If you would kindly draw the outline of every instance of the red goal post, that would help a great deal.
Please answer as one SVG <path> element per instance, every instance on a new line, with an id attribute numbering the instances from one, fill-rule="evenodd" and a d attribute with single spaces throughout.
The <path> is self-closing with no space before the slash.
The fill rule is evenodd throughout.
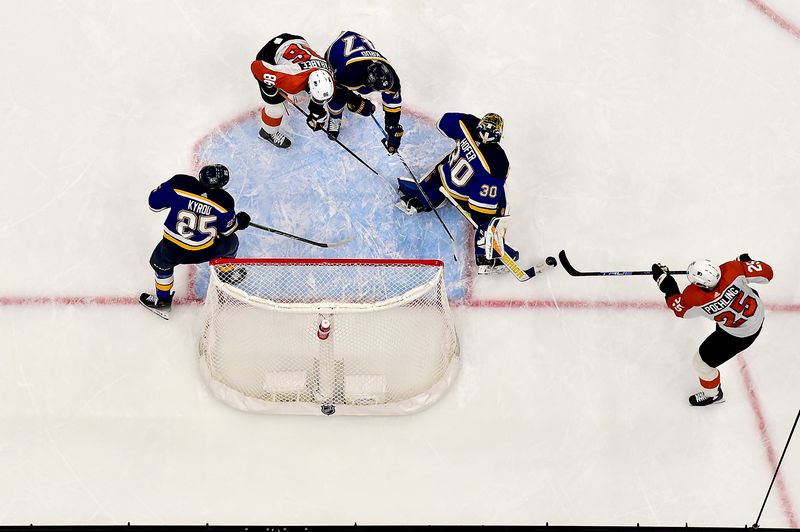
<path id="1" fill-rule="evenodd" d="M 444 262 L 435 260 L 371 259 L 218 259 L 211 262 L 208 292 L 202 312 L 203 327 L 200 342 L 200 369 L 212 393 L 227 404 L 246 411 L 291 414 L 320 414 L 391 415 L 413 413 L 436 402 L 457 375 L 460 361 L 458 340 L 444 285 Z"/>

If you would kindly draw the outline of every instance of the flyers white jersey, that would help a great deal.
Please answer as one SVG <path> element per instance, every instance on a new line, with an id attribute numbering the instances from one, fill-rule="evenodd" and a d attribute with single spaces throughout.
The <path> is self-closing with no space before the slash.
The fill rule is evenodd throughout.
<path id="1" fill-rule="evenodd" d="M 744 262 L 736 260 L 724 263 L 720 266 L 721 278 L 716 288 L 710 292 L 691 284 L 682 293 L 666 297 L 667 304 L 678 317 L 689 317 L 702 316 L 716 321 L 725 332 L 737 337 L 747 337 L 756 333 L 764 322 L 764 309 L 758 293 L 751 287 L 750 283 L 766 284 L 773 278 L 773 270 L 768 264 L 758 261 L 750 261 Z"/>
<path id="2" fill-rule="evenodd" d="M 273 85 L 289 94 L 295 94 L 308 89 L 308 77 L 313 71 L 321 69 L 330 71 L 328 63 L 312 49 L 306 40 L 300 37 L 286 38 L 278 36 L 272 44 L 276 46 L 274 56 L 264 60 L 257 59 L 251 63 L 251 71 L 256 79 L 269 85 Z"/>

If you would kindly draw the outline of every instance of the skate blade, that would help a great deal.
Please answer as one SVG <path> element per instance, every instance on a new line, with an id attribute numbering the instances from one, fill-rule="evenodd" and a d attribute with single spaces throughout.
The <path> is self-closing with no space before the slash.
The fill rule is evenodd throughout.
<path id="1" fill-rule="evenodd" d="M 285 146 L 280 146 L 282 145 L 277 144 L 271 140 L 262 136 L 259 133 L 258 138 L 267 143 L 274 146 L 279 149 L 289 149 L 291 146 L 291 141 L 289 141 L 289 144 Z"/>
<path id="2" fill-rule="evenodd" d="M 721 399 L 716 401 L 712 403 L 704 405 L 696 405 L 689 403 L 691 407 L 706 407 L 724 403 L 727 400 L 724 398 Z"/>
<path id="3" fill-rule="evenodd" d="M 503 266 L 499 267 L 485 266 L 478 265 L 477 268 L 477 273 L 480 275 L 494 275 L 499 274 L 510 273 L 510 271 L 507 267 Z"/>
<path id="4" fill-rule="evenodd" d="M 402 200 L 399 200 L 395 205 L 398 209 L 407 215 L 411 216 L 416 215 L 418 211 L 415 209 L 406 205 Z"/>
<path id="5" fill-rule="evenodd" d="M 169 310 L 158 309 L 150 307 L 141 302 L 140 303 L 141 305 L 148 310 L 165 320 L 169 320 Z"/>

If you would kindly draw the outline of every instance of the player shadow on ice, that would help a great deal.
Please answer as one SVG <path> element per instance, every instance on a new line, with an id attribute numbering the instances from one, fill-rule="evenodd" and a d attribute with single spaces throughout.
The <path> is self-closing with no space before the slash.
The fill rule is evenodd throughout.
<path id="1" fill-rule="evenodd" d="M 258 137 L 261 119 L 257 110 L 219 127 L 197 143 L 194 156 L 198 167 L 214 162 L 228 166 L 231 176 L 228 192 L 237 200 L 237 209 L 249 212 L 254 222 L 317 241 L 330 242 L 352 239 L 341 247 L 320 248 L 251 227 L 241 232 L 238 258 L 375 258 L 438 259 L 445 263 L 445 283 L 451 301 L 467 298 L 472 262 L 472 228 L 454 208 L 444 205 L 438 210 L 459 245 L 458 261 L 454 261 L 452 243 L 434 215 L 426 212 L 411 218 L 395 208 L 397 183 L 396 178 L 407 173 L 398 157 L 388 155 L 381 143 L 382 134 L 370 118 L 345 113 L 339 140 L 382 175 L 377 176 L 334 142 L 329 141 L 324 132 L 311 132 L 300 114 L 291 107 L 282 123 L 292 141 L 290 149 L 278 149 Z M 416 175 L 425 175 L 452 147 L 452 142 L 438 131 L 433 121 L 404 109 L 402 122 L 405 132 L 402 149 L 407 162 Z M 204 299 L 208 283 L 208 264 L 197 265 L 193 296 Z"/>

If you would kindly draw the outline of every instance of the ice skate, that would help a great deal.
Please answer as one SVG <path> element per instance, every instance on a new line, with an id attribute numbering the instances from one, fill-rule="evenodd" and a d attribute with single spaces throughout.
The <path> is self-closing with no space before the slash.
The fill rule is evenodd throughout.
<path id="1" fill-rule="evenodd" d="M 170 294 L 169 299 L 158 299 L 155 294 L 142 293 L 138 301 L 146 308 L 163 319 L 168 320 L 172 302 L 173 294 Z"/>
<path id="2" fill-rule="evenodd" d="M 268 142 L 274 145 L 279 148 L 287 148 L 291 146 L 291 141 L 279 130 L 273 133 L 267 133 L 263 128 L 259 130 L 259 137 Z"/>
<path id="3" fill-rule="evenodd" d="M 706 406 L 711 404 L 724 402 L 723 396 L 723 392 L 721 386 L 718 389 L 718 393 L 714 396 L 709 395 L 704 391 L 699 392 L 689 397 L 689 403 L 693 406 Z"/>
<path id="4" fill-rule="evenodd" d="M 406 196 L 402 196 L 399 201 L 394 205 L 403 212 L 408 215 L 414 215 L 425 210 L 423 204 L 417 199 L 413 197 Z"/>
<path id="5" fill-rule="evenodd" d="M 500 258 L 487 259 L 484 255 L 480 255 L 476 257 L 477 271 L 479 275 L 492 274 L 502 274 L 510 271 L 502 262 Z"/>

